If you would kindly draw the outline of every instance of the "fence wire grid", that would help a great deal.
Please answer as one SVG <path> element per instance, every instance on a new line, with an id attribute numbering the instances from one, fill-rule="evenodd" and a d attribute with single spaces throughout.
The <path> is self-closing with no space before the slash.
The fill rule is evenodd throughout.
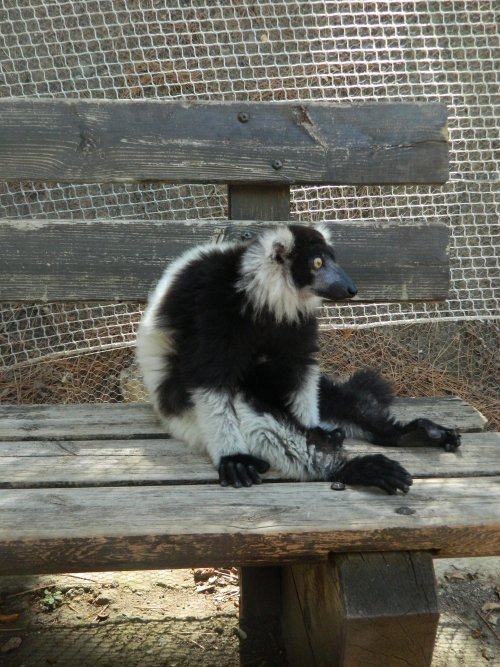
<path id="1" fill-rule="evenodd" d="M 319 321 L 324 330 L 347 330 L 416 323 L 480 323 L 485 353 L 490 355 L 498 335 L 499 260 L 498 137 L 499 65 L 498 4 L 486 0 L 406 2 L 396 1 L 205 0 L 185 1 L 127 0 L 1 0 L 0 5 L 0 96 L 130 99 L 137 98 L 244 101 L 307 100 L 354 103 L 378 100 L 442 102 L 449 107 L 451 178 L 445 186 L 295 187 L 292 193 L 292 218 L 305 221 L 354 220 L 423 220 L 445 222 L 451 230 L 451 292 L 447 303 L 341 305 L 325 307 Z M 54 386 L 68 387 L 68 394 L 57 394 L 59 401 L 120 400 L 127 397 L 127 367 L 132 361 L 136 326 L 142 310 L 138 304 L 44 304 L 0 305 L 0 399 L 22 402 L 54 400 Z M 78 185 L 13 182 L 0 184 L 0 218 L 112 219 L 214 219 L 226 217 L 228 192 L 221 186 L 140 184 Z"/>

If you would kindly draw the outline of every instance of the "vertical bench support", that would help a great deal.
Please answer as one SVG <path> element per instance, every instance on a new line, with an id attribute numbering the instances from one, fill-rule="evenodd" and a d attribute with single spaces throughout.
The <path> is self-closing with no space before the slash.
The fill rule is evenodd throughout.
<path id="1" fill-rule="evenodd" d="M 290 667 L 367 667 L 430 667 L 439 618 L 436 586 L 431 555 L 425 553 L 401 553 L 340 554 L 323 564 L 291 566 L 283 569 L 283 633 Z"/>

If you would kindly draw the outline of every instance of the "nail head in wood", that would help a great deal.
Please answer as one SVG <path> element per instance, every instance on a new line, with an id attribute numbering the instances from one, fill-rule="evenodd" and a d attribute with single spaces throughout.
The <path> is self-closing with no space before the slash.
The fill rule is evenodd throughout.
<path id="1" fill-rule="evenodd" d="M 346 485 L 342 482 L 336 481 L 331 484 L 331 488 L 332 490 L 341 491 L 346 489 Z"/>
<path id="2" fill-rule="evenodd" d="M 395 510 L 395 512 L 401 515 L 411 515 L 416 513 L 416 510 L 407 506 L 401 506 Z"/>

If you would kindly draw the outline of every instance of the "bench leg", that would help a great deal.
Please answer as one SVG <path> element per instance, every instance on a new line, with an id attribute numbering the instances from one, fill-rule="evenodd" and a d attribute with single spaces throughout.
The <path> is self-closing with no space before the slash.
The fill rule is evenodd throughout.
<path id="1" fill-rule="evenodd" d="M 282 573 L 283 635 L 290 667 L 306 667 L 430 667 L 439 617 L 437 605 L 437 594 L 432 559 L 428 553 L 371 553 L 334 556 L 329 563 L 284 567 Z"/>
<path id="2" fill-rule="evenodd" d="M 254 667 L 263 664 L 279 667 L 287 665 L 281 633 L 281 567 L 244 567 L 239 570 L 240 588 L 239 625 L 245 634 L 240 644 L 240 663 L 243 667 L 247 665 Z"/>

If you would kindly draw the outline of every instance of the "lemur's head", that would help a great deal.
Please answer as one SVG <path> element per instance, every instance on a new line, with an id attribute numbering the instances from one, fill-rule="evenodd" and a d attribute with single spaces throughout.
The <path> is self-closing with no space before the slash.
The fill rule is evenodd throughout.
<path id="1" fill-rule="evenodd" d="M 295 321 L 302 314 L 311 313 L 320 303 L 322 299 L 342 300 L 351 298 L 357 294 L 356 285 L 343 269 L 336 263 L 335 254 L 324 229 L 300 225 L 290 225 L 275 228 L 265 232 L 249 245 L 243 256 L 238 288 L 245 293 L 257 313 L 267 309 L 273 313 L 278 321 L 282 320 Z"/>

